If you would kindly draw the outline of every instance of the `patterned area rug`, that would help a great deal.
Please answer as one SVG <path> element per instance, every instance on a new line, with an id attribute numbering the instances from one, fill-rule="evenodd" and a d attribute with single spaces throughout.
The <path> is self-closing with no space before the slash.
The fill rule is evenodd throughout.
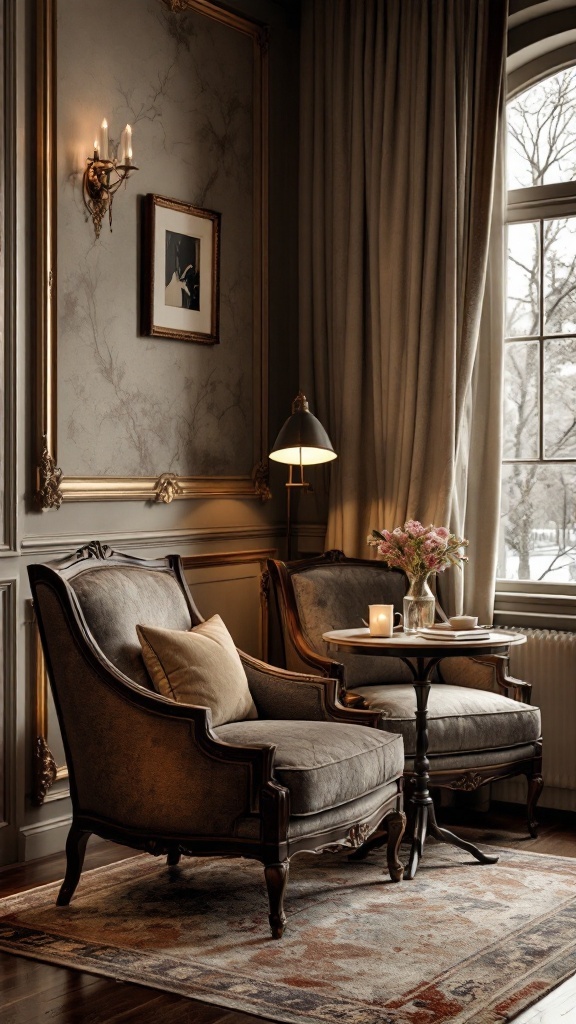
<path id="1" fill-rule="evenodd" d="M 183 867 L 168 869 L 163 861 L 144 855 L 85 873 L 70 908 L 53 906 L 58 886 L 51 885 L 0 900 L 0 950 L 193 997 L 215 1004 L 297 1024 L 493 1024 L 509 1020 L 576 971 L 576 861 L 501 849 L 498 865 L 484 866 L 468 861 L 465 852 L 430 842 L 416 879 L 394 885 L 383 874 L 383 858 L 375 852 L 365 863 L 349 863 L 344 855 L 302 856 L 293 861 L 286 903 L 288 924 L 283 940 L 270 940 L 263 872 L 259 863 L 242 860 L 186 860 Z"/>

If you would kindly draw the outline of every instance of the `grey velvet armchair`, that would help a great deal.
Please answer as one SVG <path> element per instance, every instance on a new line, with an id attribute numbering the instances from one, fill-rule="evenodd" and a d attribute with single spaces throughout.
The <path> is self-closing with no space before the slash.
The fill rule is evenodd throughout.
<path id="1" fill-rule="evenodd" d="M 337 699 L 338 680 L 280 670 L 239 652 L 258 717 L 214 727 L 208 707 L 175 702 L 153 691 L 136 633 L 137 623 L 185 632 L 203 621 L 189 593 L 178 556 L 146 561 L 115 552 L 96 541 L 55 563 L 29 566 L 30 583 L 69 768 L 73 818 L 67 843 L 67 867 L 57 904 L 68 905 L 79 882 L 86 843 L 91 833 L 157 855 L 165 853 L 173 866 L 182 856 L 246 856 L 264 863 L 273 938 L 280 938 L 286 921 L 283 905 L 290 856 L 302 851 L 315 851 L 336 845 L 358 847 L 386 820 L 388 866 L 394 882 L 403 877 L 398 851 L 405 823 L 402 807 L 403 744 L 400 736 L 372 728 L 381 719 L 378 711 L 346 709 Z"/>
<path id="2" fill-rule="evenodd" d="M 403 735 L 405 750 L 405 787 L 409 796 L 416 746 L 415 711 L 416 703 L 411 673 L 401 659 L 356 656 L 340 650 L 337 661 L 330 655 L 321 634 L 331 630 L 359 627 L 370 603 L 390 603 L 401 613 L 407 578 L 400 570 L 388 568 L 383 562 L 349 558 L 336 549 L 318 557 L 290 562 L 268 561 L 268 570 L 277 607 L 283 650 L 282 664 L 291 670 L 310 671 L 339 681 L 342 702 L 382 712 L 381 728 Z M 528 780 L 527 804 L 529 833 L 536 836 L 535 805 L 542 789 L 542 741 L 539 709 L 530 705 L 531 685 L 507 675 L 507 658 L 491 655 L 478 658 L 457 658 L 444 660 L 437 669 L 438 685 L 432 686 L 428 706 L 430 785 L 455 790 L 470 791 L 495 780 L 523 774 Z"/>

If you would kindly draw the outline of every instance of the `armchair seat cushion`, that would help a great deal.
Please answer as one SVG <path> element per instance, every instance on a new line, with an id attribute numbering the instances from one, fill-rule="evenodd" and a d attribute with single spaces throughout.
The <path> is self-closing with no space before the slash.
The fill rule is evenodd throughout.
<path id="1" fill-rule="evenodd" d="M 253 746 L 275 743 L 274 775 L 278 782 L 290 790 L 290 816 L 310 815 L 339 806 L 367 794 L 400 777 L 404 768 L 404 750 L 401 736 L 359 725 L 321 722 L 258 719 L 226 724 L 213 730 L 220 739 L 229 743 Z"/>
<path id="2" fill-rule="evenodd" d="M 540 709 L 491 692 L 438 683 L 431 686 L 428 705 L 429 754 L 453 753 L 516 746 L 537 740 L 541 734 Z M 384 720 L 383 724 L 386 731 L 399 733 L 403 737 L 406 756 L 415 755 L 416 730 L 415 725 L 416 695 L 413 685 L 354 686 L 354 693 L 361 694 L 371 710 L 381 710 Z"/>

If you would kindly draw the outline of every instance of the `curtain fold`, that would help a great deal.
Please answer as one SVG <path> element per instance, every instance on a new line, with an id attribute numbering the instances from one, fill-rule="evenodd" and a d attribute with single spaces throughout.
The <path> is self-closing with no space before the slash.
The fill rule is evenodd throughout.
<path id="1" fill-rule="evenodd" d="M 393 528 L 411 517 L 470 533 L 470 568 L 465 577 L 466 602 L 488 620 L 493 596 L 499 501 L 503 288 L 495 270 L 487 275 L 489 249 L 497 262 L 502 243 L 501 219 L 495 216 L 503 103 L 507 4 L 497 0 L 304 0 L 302 14 L 301 86 L 300 361 L 302 382 L 340 457 L 332 464 L 326 547 L 342 547 L 347 554 L 367 556 L 366 536 L 372 527 Z M 450 578 L 449 605 L 457 608 L 463 585 Z"/>

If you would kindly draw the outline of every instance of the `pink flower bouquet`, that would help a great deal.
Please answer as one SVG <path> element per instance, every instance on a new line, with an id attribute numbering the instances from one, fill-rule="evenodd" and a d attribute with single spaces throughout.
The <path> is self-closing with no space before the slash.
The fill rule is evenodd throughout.
<path id="1" fill-rule="evenodd" d="M 442 572 L 454 564 L 460 567 L 467 559 L 460 549 L 468 545 L 468 541 L 451 533 L 447 527 L 430 525 L 425 527 L 418 521 L 409 520 L 402 529 L 398 527 L 391 532 L 386 530 L 378 531 L 374 529 L 368 539 L 368 544 L 377 548 L 382 559 L 391 567 L 397 567 L 405 571 L 409 577 L 425 577 L 432 573 Z"/>

